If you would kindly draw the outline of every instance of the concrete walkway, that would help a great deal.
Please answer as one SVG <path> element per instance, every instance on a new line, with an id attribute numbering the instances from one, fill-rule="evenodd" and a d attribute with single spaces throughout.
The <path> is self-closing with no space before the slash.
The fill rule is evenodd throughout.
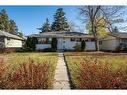
<path id="1" fill-rule="evenodd" d="M 54 81 L 53 88 L 54 89 L 70 89 L 69 77 L 68 76 L 67 72 L 67 68 L 64 60 L 63 53 L 59 53 L 58 56 L 59 54 L 57 66 L 56 68 Z"/>

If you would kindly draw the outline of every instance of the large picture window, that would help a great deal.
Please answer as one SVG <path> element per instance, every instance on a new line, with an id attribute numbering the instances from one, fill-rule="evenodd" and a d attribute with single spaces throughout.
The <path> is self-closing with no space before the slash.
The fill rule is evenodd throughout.
<path id="1" fill-rule="evenodd" d="M 81 42 L 83 40 L 81 38 L 77 38 L 76 41 L 77 42 Z"/>
<path id="2" fill-rule="evenodd" d="M 51 42 L 51 38 L 39 38 L 38 40 L 38 44 L 50 44 Z"/>

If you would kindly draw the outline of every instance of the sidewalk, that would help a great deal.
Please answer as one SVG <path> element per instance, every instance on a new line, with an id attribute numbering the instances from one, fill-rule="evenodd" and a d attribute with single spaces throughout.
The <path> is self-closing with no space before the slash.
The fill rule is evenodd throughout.
<path id="1" fill-rule="evenodd" d="M 55 75 L 54 81 L 55 80 L 53 85 L 53 89 L 70 89 L 70 87 L 69 78 L 67 72 L 67 68 L 64 60 L 63 53 L 59 53 L 58 56 L 59 54 L 57 66 L 56 68 Z"/>

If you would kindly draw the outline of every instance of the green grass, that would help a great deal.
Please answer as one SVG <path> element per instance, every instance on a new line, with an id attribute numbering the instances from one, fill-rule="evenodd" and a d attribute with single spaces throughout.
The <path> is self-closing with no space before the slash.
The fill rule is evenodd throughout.
<path id="1" fill-rule="evenodd" d="M 78 75 L 83 72 L 83 68 L 81 62 L 83 62 L 90 64 L 88 63 L 93 63 L 93 64 L 98 62 L 99 60 L 99 64 L 109 64 L 112 71 L 112 72 L 115 71 L 119 70 L 123 71 L 127 69 L 127 55 L 110 54 L 102 54 L 104 53 L 100 54 L 86 53 L 76 52 L 78 53 L 74 52 L 76 53 L 72 52 L 67 52 L 66 54 L 65 52 L 65 56 L 69 69 L 72 79 L 72 82 L 75 84 L 76 88 L 80 88 L 79 85 L 79 81 L 78 77 L 82 77 Z"/>
<path id="2" fill-rule="evenodd" d="M 49 67 L 48 76 L 48 88 L 46 89 L 51 89 L 53 85 L 53 80 L 55 72 L 55 70 L 58 58 L 57 55 L 57 53 L 12 53 L 8 54 L 0 54 L 0 58 L 4 59 L 4 63 L 8 65 L 9 65 L 9 68 L 8 72 L 5 73 L 11 73 L 13 74 L 17 69 L 18 71 L 19 66 L 24 63 L 27 63 L 30 59 L 34 61 L 34 63 L 38 63 L 42 64 L 44 63 L 48 63 Z"/>

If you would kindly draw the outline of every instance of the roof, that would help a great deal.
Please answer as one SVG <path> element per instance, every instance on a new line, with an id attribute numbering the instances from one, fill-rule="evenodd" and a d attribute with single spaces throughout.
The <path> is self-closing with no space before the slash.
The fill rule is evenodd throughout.
<path id="1" fill-rule="evenodd" d="M 30 36 L 37 37 L 58 37 L 56 38 L 63 37 L 72 37 L 83 38 L 81 37 L 86 38 L 93 38 L 93 36 L 91 35 L 86 34 L 78 32 L 66 32 L 62 31 L 60 32 L 45 32 L 43 33 L 30 35 Z"/>
<path id="2" fill-rule="evenodd" d="M 0 36 L 2 36 L 12 38 L 22 40 L 24 39 L 16 35 L 11 34 L 7 32 L 1 31 L 0 29 Z"/>
<path id="3" fill-rule="evenodd" d="M 109 35 L 120 38 L 127 38 L 127 33 L 125 32 L 112 32 L 114 33 L 110 33 Z"/>

